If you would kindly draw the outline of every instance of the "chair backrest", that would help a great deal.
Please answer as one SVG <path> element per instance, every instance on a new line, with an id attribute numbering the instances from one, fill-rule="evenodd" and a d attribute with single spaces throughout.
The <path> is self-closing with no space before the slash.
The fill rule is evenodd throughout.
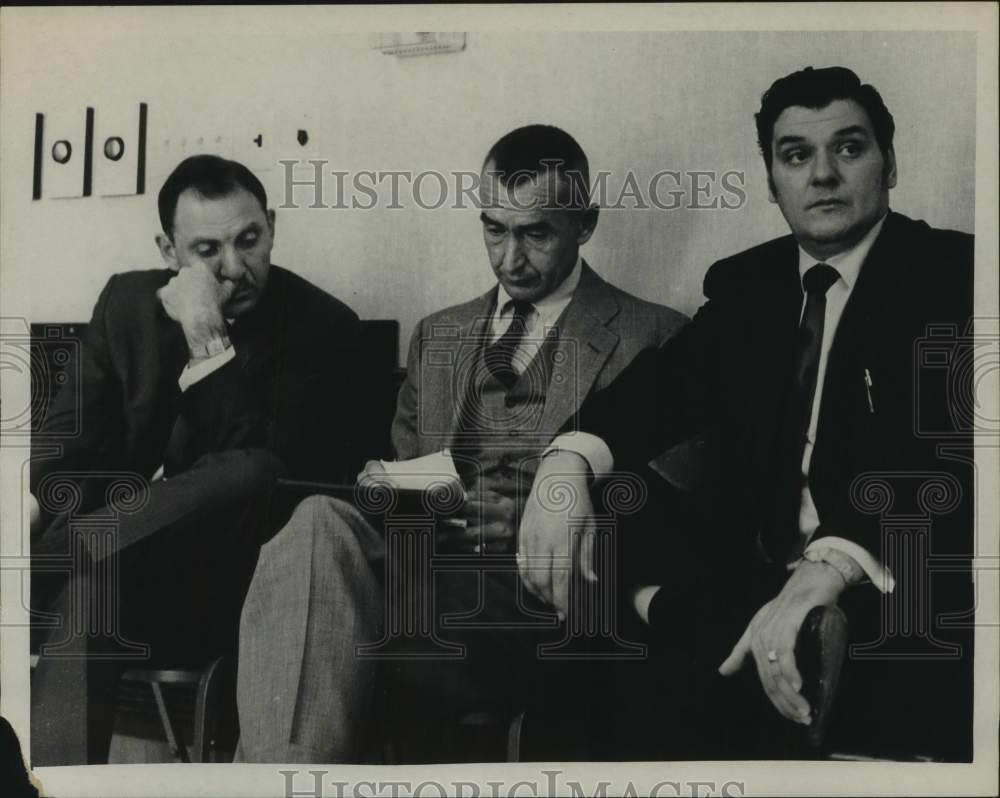
<path id="1" fill-rule="evenodd" d="M 363 398 L 359 405 L 360 416 L 356 439 L 356 450 L 362 458 L 388 458 L 392 453 L 390 434 L 391 423 L 395 413 L 396 398 L 406 370 L 399 367 L 399 322 L 395 320 L 362 320 L 361 339 L 362 360 L 367 370 L 365 375 L 372 394 Z M 345 474 L 344 479 L 353 483 L 355 474 Z"/>

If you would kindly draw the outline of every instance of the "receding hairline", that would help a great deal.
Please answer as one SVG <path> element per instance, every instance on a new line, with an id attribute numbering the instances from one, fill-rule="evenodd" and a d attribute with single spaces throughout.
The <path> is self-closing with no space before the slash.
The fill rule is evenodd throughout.
<path id="1" fill-rule="evenodd" d="M 585 171 L 578 165 L 567 164 L 557 159 L 548 159 L 549 163 L 543 163 L 539 169 L 520 169 L 510 172 L 496 168 L 496 159 L 488 157 L 483 163 L 480 171 L 481 175 L 503 176 L 524 175 L 524 180 L 517 180 L 518 184 L 530 179 L 540 182 L 547 174 L 554 173 L 563 181 L 571 181 L 575 175 L 582 179 Z"/>
<path id="2" fill-rule="evenodd" d="M 171 221 L 171 230 L 167 234 L 172 237 L 176 230 L 177 217 L 181 204 L 181 200 L 187 195 L 201 202 L 221 201 L 234 196 L 242 192 L 250 197 L 261 211 L 266 226 L 268 222 L 268 208 L 264 207 L 259 198 L 250 190 L 238 183 L 234 183 L 229 190 L 222 193 L 216 193 L 206 194 L 195 186 L 189 186 L 182 190 L 177 196 L 173 211 L 173 217 Z"/>
<path id="3" fill-rule="evenodd" d="M 192 185 L 185 187 L 182 191 L 177 194 L 178 205 L 181 198 L 190 193 L 198 197 L 198 199 L 210 201 L 225 199 L 240 193 L 246 194 L 266 213 L 267 209 L 261 202 L 259 197 L 253 192 L 238 182 L 234 182 L 226 191 L 218 192 L 206 193 L 196 186 Z"/>
<path id="4" fill-rule="evenodd" d="M 583 210 L 590 206 L 590 188 L 583 173 L 577 169 L 563 169 L 555 165 L 547 165 L 538 171 L 523 169 L 509 173 L 501 170 L 489 169 L 496 164 L 491 158 L 483 163 L 481 172 L 480 193 L 497 186 L 498 190 L 490 193 L 500 194 L 501 190 L 509 195 L 528 183 L 540 187 L 554 184 L 555 192 L 548 192 L 558 203 L 561 198 L 568 198 L 572 204 L 558 205 L 558 210 Z"/>

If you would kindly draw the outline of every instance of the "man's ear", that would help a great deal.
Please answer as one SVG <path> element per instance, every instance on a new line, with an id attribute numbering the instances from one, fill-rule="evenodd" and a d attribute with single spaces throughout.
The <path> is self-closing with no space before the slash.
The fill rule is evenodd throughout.
<path id="1" fill-rule="evenodd" d="M 159 233 L 155 238 L 155 242 L 164 261 L 169 269 L 178 272 L 180 268 L 176 255 L 176 248 L 170 237 L 163 233 Z"/>
<path id="2" fill-rule="evenodd" d="M 599 215 L 599 207 L 596 205 L 592 205 L 585 210 L 581 212 L 580 221 L 580 226 L 577 241 L 578 246 L 585 244 L 592 236 L 596 228 Z"/>
<path id="3" fill-rule="evenodd" d="M 897 180 L 897 168 L 894 150 L 891 147 L 888 151 L 886 158 L 885 185 L 888 189 L 896 188 Z"/>

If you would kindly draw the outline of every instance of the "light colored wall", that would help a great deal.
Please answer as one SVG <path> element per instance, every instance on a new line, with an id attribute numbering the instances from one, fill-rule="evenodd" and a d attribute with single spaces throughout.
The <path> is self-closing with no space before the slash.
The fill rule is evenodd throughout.
<path id="1" fill-rule="evenodd" d="M 612 187 L 631 169 L 645 182 L 659 170 L 745 170 L 747 205 L 739 210 L 606 211 L 584 254 L 600 273 L 627 290 L 691 313 L 700 305 L 702 276 L 711 261 L 787 231 L 776 207 L 769 202 L 751 120 L 761 93 L 775 78 L 806 65 L 847 64 L 879 88 L 896 118 L 899 185 L 892 195 L 893 208 L 940 226 L 974 231 L 975 37 L 967 33 L 469 33 L 464 53 L 401 60 L 371 50 L 366 35 L 338 34 L 321 13 L 311 29 L 277 30 L 233 22 L 210 28 L 153 25 L 109 26 L 104 12 L 46 31 L 4 28 L 2 258 L 4 289 L 28 293 L 33 320 L 86 319 L 102 284 L 114 271 L 157 266 L 155 192 L 177 158 L 162 153 L 162 140 L 218 134 L 273 118 L 295 125 L 300 114 L 309 114 L 317 153 L 338 170 L 477 170 L 490 143 L 514 126 L 539 121 L 558 125 L 573 133 L 590 157 L 593 170 L 610 170 Z M 399 318 L 405 342 L 420 316 L 485 290 L 491 282 L 475 208 L 423 210 L 409 202 L 404 210 L 279 209 L 274 261 L 290 267 L 351 304 L 363 318 Z M 145 196 L 30 201 L 34 112 L 138 103 L 149 103 L 150 181 Z M 262 175 L 276 205 L 281 202 L 282 172 L 276 168 Z"/>

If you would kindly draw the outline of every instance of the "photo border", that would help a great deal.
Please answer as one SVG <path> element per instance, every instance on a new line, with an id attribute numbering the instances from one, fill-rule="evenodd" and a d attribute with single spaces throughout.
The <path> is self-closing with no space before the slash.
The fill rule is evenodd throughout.
<path id="1" fill-rule="evenodd" d="M 633 5 L 513 6 L 348 7 L 319 9 L 306 7 L 61 9 L 3 8 L 0 29 L 7 35 L 37 22 L 71 24 L 75 14 L 118 14 L 120 20 L 142 19 L 144 24 L 176 25 L 179 16 L 204 25 L 216 15 L 241 14 L 263 33 L 274 25 L 293 27 L 317 13 L 337 20 L 338 32 L 419 29 L 516 32 L 529 23 L 532 30 L 587 31 L 776 30 L 810 32 L 820 31 L 977 30 L 976 223 L 976 317 L 997 319 L 998 181 L 997 156 L 997 7 L 987 3 L 901 5 L 853 3 L 817 7 L 805 4 L 638 6 Z M 864 795 L 997 794 L 998 638 L 996 625 L 984 624 L 982 613 L 998 605 L 996 565 L 979 577 L 982 601 L 976 635 L 975 761 L 971 764 L 909 764 L 820 762 L 572 763 L 565 768 L 569 778 L 585 785 L 611 781 L 606 794 L 619 794 L 631 783 L 641 792 L 666 779 L 682 783 L 738 781 L 746 785 L 746 794 L 785 794 Z M 546 783 L 542 774 L 550 765 L 521 763 L 461 766 L 203 765 L 122 765 L 37 768 L 33 777 L 45 796 L 210 796 L 214 798 L 275 795 L 281 770 L 328 770 L 328 783 L 410 779 L 417 783 L 432 776 L 487 785 L 490 781 Z M 0 711 L 17 730 L 28 757 L 28 637 L 25 612 L 9 578 L 2 581 L 0 599 Z M 25 524 L 23 466 L 26 446 L 5 436 L 0 451 L 3 568 L 19 566 L 7 553 L 20 552 Z M 981 486 L 995 486 L 999 477 L 996 443 L 977 438 L 977 467 Z M 995 490 L 978 490 L 978 529 L 996 534 L 999 515 Z M 9 320 L 26 317 L 27 297 L 0 294 L 0 315 Z M 0 385 L 0 400 L 5 407 L 24 405 L 23 381 L 4 379 Z M 980 556 L 995 564 L 998 551 L 995 536 Z M 995 384 L 991 407 L 998 407 Z"/>

